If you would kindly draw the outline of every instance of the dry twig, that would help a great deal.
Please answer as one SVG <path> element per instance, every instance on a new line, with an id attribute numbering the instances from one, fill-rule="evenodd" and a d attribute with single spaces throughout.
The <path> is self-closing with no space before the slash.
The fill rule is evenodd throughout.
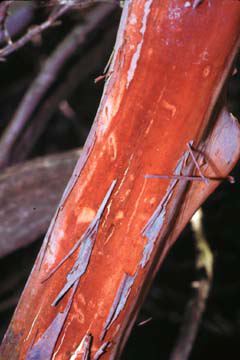
<path id="1" fill-rule="evenodd" d="M 80 45 L 84 45 L 88 36 L 110 15 L 115 7 L 111 5 L 107 5 L 97 8 L 90 12 L 86 17 L 86 22 L 77 26 L 70 32 L 45 63 L 41 71 L 30 87 L 25 95 L 7 128 L 5 129 L 0 142 L 0 168 L 1 168 L 7 165 L 14 145 L 19 136 L 24 129 L 30 118 L 36 109 L 39 103 L 55 80 L 58 74 L 64 65 L 73 55 L 79 49 Z"/>
<path id="2" fill-rule="evenodd" d="M 14 0 L 9 0 L 2 2 L 0 5 L 0 32 L 2 32 L 4 39 L 7 43 L 9 45 L 13 44 L 12 43 L 11 39 L 9 35 L 8 30 L 6 26 L 6 21 L 8 16 L 8 12 L 9 8 L 13 1 Z"/>
<path id="3" fill-rule="evenodd" d="M 46 21 L 39 25 L 37 25 L 29 29 L 27 33 L 20 38 L 14 42 L 11 43 L 5 47 L 0 50 L 0 57 L 3 59 L 14 52 L 22 47 L 29 42 L 35 37 L 47 29 L 55 24 L 55 22 L 75 5 L 78 3 L 78 6 L 84 7 L 89 5 L 92 1 L 85 0 L 79 1 L 75 0 L 77 1 L 69 1 L 64 4 L 66 5 L 61 6 L 56 9 L 54 9 Z"/>
<path id="4" fill-rule="evenodd" d="M 194 296 L 187 305 L 179 337 L 171 355 L 169 360 L 187 360 L 191 352 L 200 324 L 209 294 L 212 282 L 213 274 L 213 255 L 206 239 L 205 236 L 202 223 L 202 209 L 200 208 L 195 214 L 191 220 L 192 227 L 195 237 L 197 254 L 196 259 L 196 270 L 204 270 L 205 276 L 199 280 L 192 283 L 195 290 Z"/>

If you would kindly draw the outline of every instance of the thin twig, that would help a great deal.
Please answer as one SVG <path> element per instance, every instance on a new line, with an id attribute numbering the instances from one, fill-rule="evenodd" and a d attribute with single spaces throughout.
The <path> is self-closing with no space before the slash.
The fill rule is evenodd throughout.
<path id="1" fill-rule="evenodd" d="M 37 25 L 29 29 L 27 33 L 20 38 L 14 42 L 10 41 L 6 47 L 0 49 L 0 61 L 4 61 L 6 57 L 22 47 L 32 40 L 35 37 L 43 32 L 47 29 L 55 24 L 58 19 L 71 9 L 75 7 L 79 8 L 83 8 L 98 2 L 100 2 L 103 0 L 68 0 L 60 2 L 60 6 L 54 9 L 46 21 L 39 25 Z M 121 5 L 118 0 L 112 1 L 107 1 L 105 2 Z M 12 0 L 7 1 L 11 2 Z"/>
<path id="2" fill-rule="evenodd" d="M 231 184 L 235 183 L 235 180 L 233 176 L 220 177 L 212 176 L 213 177 L 205 176 L 202 172 L 200 166 L 194 154 L 195 149 L 193 149 L 192 145 L 193 141 L 191 141 L 187 143 L 188 150 L 191 157 L 195 166 L 198 171 L 200 176 L 192 175 L 178 175 L 174 174 L 170 175 L 162 174 L 147 174 L 143 177 L 147 178 L 164 179 L 168 180 L 171 179 L 186 181 L 203 181 L 207 186 L 209 183 L 209 181 L 221 181 L 226 180 L 230 182 Z"/>
<path id="3" fill-rule="evenodd" d="M 143 177 L 150 179 L 150 178 L 154 179 L 158 179 L 167 180 L 173 179 L 185 181 L 190 181 L 205 182 L 205 178 L 210 181 L 220 181 L 227 180 L 229 183 L 234 184 L 235 182 L 235 180 L 233 176 L 221 177 L 205 177 L 204 175 L 204 179 L 200 176 L 196 176 L 178 175 L 174 175 L 176 174 L 171 175 L 167 175 L 151 174 L 147 174 Z"/>
<path id="4" fill-rule="evenodd" d="M 198 163 L 197 159 L 196 159 L 193 151 L 195 150 L 192 147 L 192 146 L 191 142 L 188 142 L 187 145 L 189 152 L 190 156 L 191 156 L 194 163 L 198 171 L 200 176 L 205 183 L 208 184 L 208 180 L 204 175 L 201 170 L 200 165 Z"/>
<path id="5" fill-rule="evenodd" d="M 194 282 L 193 286 L 195 290 L 194 296 L 187 305 L 179 337 L 173 351 L 170 356 L 170 360 L 187 360 L 191 352 L 200 324 L 209 294 L 212 282 L 213 274 L 213 255 L 206 239 L 203 228 L 202 219 L 202 211 L 200 208 L 195 214 L 191 220 L 192 227 L 195 237 L 195 241 L 197 253 L 196 258 L 196 269 L 199 271 L 204 269 L 204 276 L 199 280 Z"/>
<path id="6" fill-rule="evenodd" d="M 13 1 L 14 0 L 9 0 L 2 2 L 0 5 L 0 31 L 2 32 L 4 40 L 6 41 L 8 45 L 12 45 L 12 41 L 8 32 L 7 25 L 6 27 L 6 22 L 8 15 L 9 8 Z"/>
<path id="7" fill-rule="evenodd" d="M 145 325 L 151 321 L 152 321 L 152 317 L 151 317 L 147 318 L 147 319 L 142 321 L 137 324 L 137 326 L 141 326 Z"/>
<path id="8" fill-rule="evenodd" d="M 5 1 L 0 4 L 0 22 L 2 25 L 0 28 L 0 43 L 1 47 L 6 46 L 6 34 L 9 38 L 7 42 L 11 43 L 11 39 L 22 33 L 31 22 L 34 14 L 35 2 L 31 1 L 27 1 L 23 2 L 23 0 L 18 6 L 13 6 L 13 10 L 9 9 L 9 7 L 12 3 L 15 5 L 13 0 L 8 0 L 12 2 L 8 7 L 8 11 L 6 19 L 4 25 L 1 19 L 3 14 L 1 7 L 5 7 L 6 1 Z"/>
<path id="9" fill-rule="evenodd" d="M 14 42 L 8 45 L 0 50 L 0 57 L 3 58 L 11 54 L 22 47 L 29 42 L 35 37 L 50 27 L 53 26 L 57 19 L 61 17 L 75 5 L 77 1 L 75 2 L 70 1 L 65 4 L 65 5 L 60 7 L 56 10 L 57 9 L 54 9 L 46 21 L 39 25 L 37 25 L 29 29 L 27 33 L 20 38 Z M 93 2 L 91 1 L 79 1 L 79 5 L 85 6 L 90 5 L 88 4 Z"/>
<path id="10" fill-rule="evenodd" d="M 78 25 L 70 32 L 45 63 L 40 73 L 30 87 L 25 95 L 7 128 L 5 129 L 0 142 L 0 169 L 7 165 L 13 148 L 20 134 L 21 134 L 29 120 L 47 91 L 54 82 L 59 72 L 66 63 L 80 47 L 86 43 L 86 39 L 99 25 L 102 22 L 111 14 L 115 6 L 106 5 L 99 8 L 97 8 L 90 12 L 86 17 L 86 21 L 84 24 Z"/>

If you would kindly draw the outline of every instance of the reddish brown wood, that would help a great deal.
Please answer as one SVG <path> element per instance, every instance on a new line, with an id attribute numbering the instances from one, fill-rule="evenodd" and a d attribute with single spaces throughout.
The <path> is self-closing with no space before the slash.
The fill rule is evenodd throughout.
<path id="1" fill-rule="evenodd" d="M 217 122 L 212 115 L 214 108 L 239 46 L 240 2 L 235 0 L 206 0 L 201 2 L 166 0 L 130 0 L 125 3 L 114 55 L 104 93 L 95 122 L 84 150 L 53 221 L 2 346 L 2 359 L 14 358 L 21 359 L 97 359 L 99 352 L 104 360 L 117 358 L 121 352 L 141 304 L 161 261 L 191 215 L 200 204 L 217 186 L 217 182 L 199 183 L 174 179 L 170 180 L 148 179 L 146 174 L 194 175 L 194 163 L 189 155 L 188 143 L 204 152 L 203 143 L 207 146 L 208 165 L 202 166 L 202 170 L 211 176 L 226 176 L 239 157 L 239 131 L 236 122 L 224 114 L 220 115 Z M 236 142 L 234 149 L 230 147 L 230 134 Z M 214 128 L 215 136 L 210 137 L 210 128 Z M 71 281 L 73 285 L 71 289 L 66 289 Z"/>

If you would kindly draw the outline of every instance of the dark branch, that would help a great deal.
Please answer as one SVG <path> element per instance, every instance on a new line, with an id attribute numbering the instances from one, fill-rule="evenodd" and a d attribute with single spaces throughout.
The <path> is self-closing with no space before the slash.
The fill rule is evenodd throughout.
<path id="1" fill-rule="evenodd" d="M 191 352 L 199 328 L 211 287 L 213 275 L 213 255 L 204 234 L 202 223 L 202 211 L 200 208 L 192 218 L 191 223 L 195 237 L 196 249 L 197 253 L 196 258 L 196 269 L 201 271 L 204 270 L 204 275 L 200 280 L 193 282 L 194 295 L 187 305 L 187 307 L 184 316 L 183 322 L 177 342 L 170 357 L 170 360 L 187 360 Z"/>
<path id="2" fill-rule="evenodd" d="M 25 95 L 7 128 L 5 130 L 0 141 L 0 168 L 8 165 L 11 152 L 20 134 L 22 133 L 34 112 L 47 91 L 54 82 L 58 74 L 66 63 L 75 53 L 82 46 L 86 43 L 88 37 L 112 12 L 115 6 L 106 5 L 99 8 L 94 9 L 86 16 L 86 20 L 84 24 L 77 25 L 66 37 L 53 53 L 46 61 L 41 71 L 30 87 Z"/>
<path id="3" fill-rule="evenodd" d="M 75 150 L 70 152 L 44 157 L 15 166 L 6 169 L 0 176 L 0 231 L 1 235 L 0 250 L 0 258 L 14 251 L 19 248 L 26 246 L 43 234 L 44 234 L 59 200 L 62 192 L 80 154 L 80 150 Z"/>

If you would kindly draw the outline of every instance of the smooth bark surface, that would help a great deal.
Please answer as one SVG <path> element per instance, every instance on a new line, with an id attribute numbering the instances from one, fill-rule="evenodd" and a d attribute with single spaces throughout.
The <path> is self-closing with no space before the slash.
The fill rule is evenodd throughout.
<path id="1" fill-rule="evenodd" d="M 99 359 L 111 359 L 119 357 L 147 291 L 162 260 L 189 218 L 199 205 L 217 186 L 218 181 L 187 182 L 183 177 L 198 175 L 188 147 L 200 150 L 213 149 L 203 158 L 194 152 L 204 173 L 216 178 L 225 177 L 239 158 L 239 130 L 236 121 L 223 112 L 216 121 L 213 111 L 226 78 L 230 71 L 239 43 L 240 2 L 233 0 L 215 0 L 198 2 L 166 0 L 125 1 L 122 18 L 108 79 L 96 119 L 82 154 L 51 225 L 2 346 L 1 359 Z M 149 174 L 170 175 L 168 180 L 149 178 Z M 181 177 L 173 179 L 172 174 Z"/>

